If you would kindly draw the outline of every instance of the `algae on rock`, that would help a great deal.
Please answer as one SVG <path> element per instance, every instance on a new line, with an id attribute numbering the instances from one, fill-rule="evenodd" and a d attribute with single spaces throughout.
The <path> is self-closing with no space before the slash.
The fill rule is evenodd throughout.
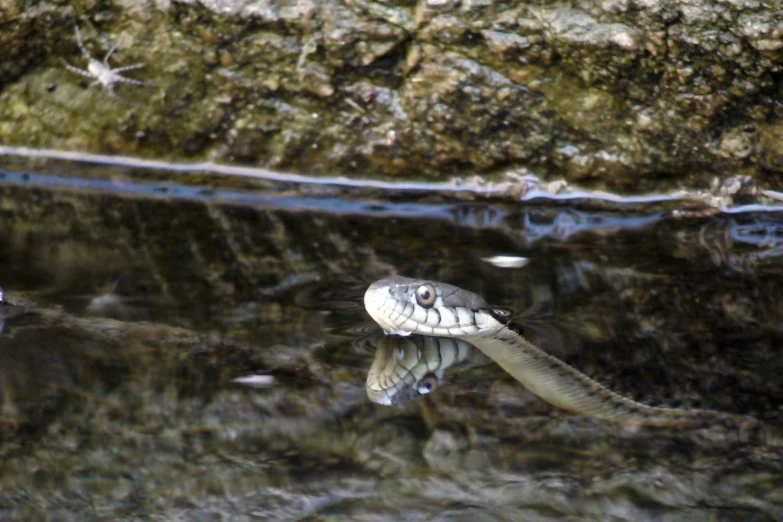
<path id="1" fill-rule="evenodd" d="M 0 68 L 0 141 L 9 144 L 180 159 L 195 157 L 314 173 L 405 177 L 459 175 L 519 168 L 629 192 L 681 184 L 705 186 L 715 173 L 780 174 L 783 157 L 773 137 L 782 131 L 783 3 L 695 1 L 564 3 L 342 0 L 281 2 L 266 0 L 235 2 L 214 1 L 128 2 L 111 5 L 85 2 L 69 7 L 46 3 L 29 10 L 21 0 L 9 0 L 0 17 L 2 26 Z M 115 64 L 147 62 L 140 78 L 155 83 L 155 88 L 121 86 L 127 105 L 85 86 L 62 66 L 60 60 L 78 61 L 73 26 L 82 26 L 88 48 L 99 56 L 113 42 L 119 46 Z"/>

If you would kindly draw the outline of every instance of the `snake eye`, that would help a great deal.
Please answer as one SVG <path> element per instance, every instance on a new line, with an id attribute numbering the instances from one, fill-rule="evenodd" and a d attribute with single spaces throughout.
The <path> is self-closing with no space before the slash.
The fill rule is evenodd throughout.
<path id="1" fill-rule="evenodd" d="M 439 383 L 439 381 L 436 375 L 432 373 L 427 373 L 419 382 L 417 386 L 417 390 L 420 395 L 424 395 L 429 393 L 436 389 Z"/>
<path id="2" fill-rule="evenodd" d="M 425 308 L 429 308 L 433 306 L 435 302 L 436 298 L 436 293 L 435 289 L 432 284 L 426 283 L 428 284 L 421 285 L 416 291 L 416 300 L 419 305 Z"/>

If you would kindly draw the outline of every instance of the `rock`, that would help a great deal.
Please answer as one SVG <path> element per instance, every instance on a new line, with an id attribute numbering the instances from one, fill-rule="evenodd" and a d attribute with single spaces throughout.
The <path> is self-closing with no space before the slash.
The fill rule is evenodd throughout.
<path id="1" fill-rule="evenodd" d="M 729 166 L 747 171 L 777 165 L 773 131 L 745 132 L 747 126 L 770 129 L 782 84 L 783 8 L 750 0 L 605 1 L 568 7 L 549 5 L 501 5 L 485 1 L 382 2 L 349 0 L 279 2 L 270 0 L 124 2 L 108 18 L 97 3 L 86 4 L 77 19 L 71 7 L 46 1 L 28 9 L 21 0 L 4 0 L 0 20 L 10 29 L 0 34 L 0 141 L 6 144 L 183 159 L 197 157 L 316 173 L 408 176 L 489 173 L 509 167 L 528 169 L 544 176 L 632 190 L 639 179 L 688 172 L 687 183 L 706 186 L 714 173 Z M 84 67 L 72 33 L 75 25 L 81 25 L 89 52 L 100 57 L 115 43 L 114 66 L 145 62 L 135 76 L 155 87 L 117 86 L 126 104 L 97 89 L 85 90 L 89 82 L 62 68 L 62 60 Z M 377 92 L 370 100 L 356 99 L 358 90 Z"/>

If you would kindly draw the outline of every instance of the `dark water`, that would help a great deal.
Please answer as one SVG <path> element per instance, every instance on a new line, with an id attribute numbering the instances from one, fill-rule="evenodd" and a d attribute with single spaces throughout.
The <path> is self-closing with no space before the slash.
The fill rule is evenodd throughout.
<path id="1" fill-rule="evenodd" d="M 436 195 L 361 197 L 326 191 L 234 191 L 118 180 L 100 181 L 70 166 L 5 170 L 0 187 L 0 284 L 16 306 L 4 306 L 0 351 L 0 520 L 750 520 L 783 520 L 783 454 L 706 429 L 685 431 L 619 426 L 564 413 L 537 399 L 486 359 L 473 360 L 427 397 L 390 408 L 369 402 L 363 386 L 380 334 L 362 308 L 361 295 L 372 281 L 396 273 L 445 281 L 468 289 L 515 313 L 545 349 L 625 395 L 650 403 L 707 408 L 752 416 L 783 429 L 783 213 L 745 211 L 704 218 L 674 218 L 665 210 L 645 206 L 599 211 L 576 206 L 456 201 Z M 483 259 L 497 255 L 524 256 L 530 263 L 520 268 L 500 268 Z M 246 375 L 263 375 L 265 386 L 254 389 L 232 381 Z"/>

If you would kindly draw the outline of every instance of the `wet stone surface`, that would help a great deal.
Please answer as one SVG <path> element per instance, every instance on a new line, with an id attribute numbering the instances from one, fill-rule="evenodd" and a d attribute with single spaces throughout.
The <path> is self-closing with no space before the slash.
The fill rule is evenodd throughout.
<path id="1" fill-rule="evenodd" d="M 778 448 L 738 440 L 737 433 L 708 426 L 686 430 L 617 425 L 569 414 L 542 402 L 485 358 L 471 358 L 426 396 L 390 407 L 372 403 L 364 386 L 381 334 L 363 310 L 361 297 L 369 283 L 394 273 L 446 281 L 470 290 L 511 311 L 538 345 L 622 394 L 653 404 L 707 408 L 750 416 L 783 430 L 782 332 L 783 230 L 778 213 L 745 211 L 702 217 L 674 217 L 671 212 L 641 207 L 625 211 L 426 198 L 400 200 L 286 197 L 276 193 L 204 192 L 129 190 L 121 183 L 57 187 L 34 171 L 24 180 L 6 173 L 0 186 L 0 285 L 9 304 L 0 307 L 0 520 L 414 520 L 670 520 L 783 521 L 783 456 Z M 502 268 L 483 260 L 499 255 L 524 257 L 530 261 L 519 268 Z M 237 384 L 234 378 L 261 375 L 259 388 Z M 83 173 L 61 165 L 59 173 L 74 179 Z"/>
<path id="2" fill-rule="evenodd" d="M 0 15 L 0 142 L 5 144 L 183 160 L 198 158 L 325 174 L 392 176 L 401 179 L 523 171 L 628 193 L 684 186 L 705 188 L 714 174 L 749 175 L 764 183 L 779 183 L 783 165 L 783 107 L 780 102 L 783 32 L 781 2 L 699 0 L 568 2 L 305 0 L 294 2 L 181 0 L 67 3 L 44 1 L 31 6 L 22 0 L 5 0 Z M 75 27 L 81 27 L 88 54 L 98 58 L 117 45 L 111 68 L 146 63 L 127 75 L 147 85 L 116 85 L 117 98 L 66 67 L 86 68 L 88 62 L 76 42 Z"/>

